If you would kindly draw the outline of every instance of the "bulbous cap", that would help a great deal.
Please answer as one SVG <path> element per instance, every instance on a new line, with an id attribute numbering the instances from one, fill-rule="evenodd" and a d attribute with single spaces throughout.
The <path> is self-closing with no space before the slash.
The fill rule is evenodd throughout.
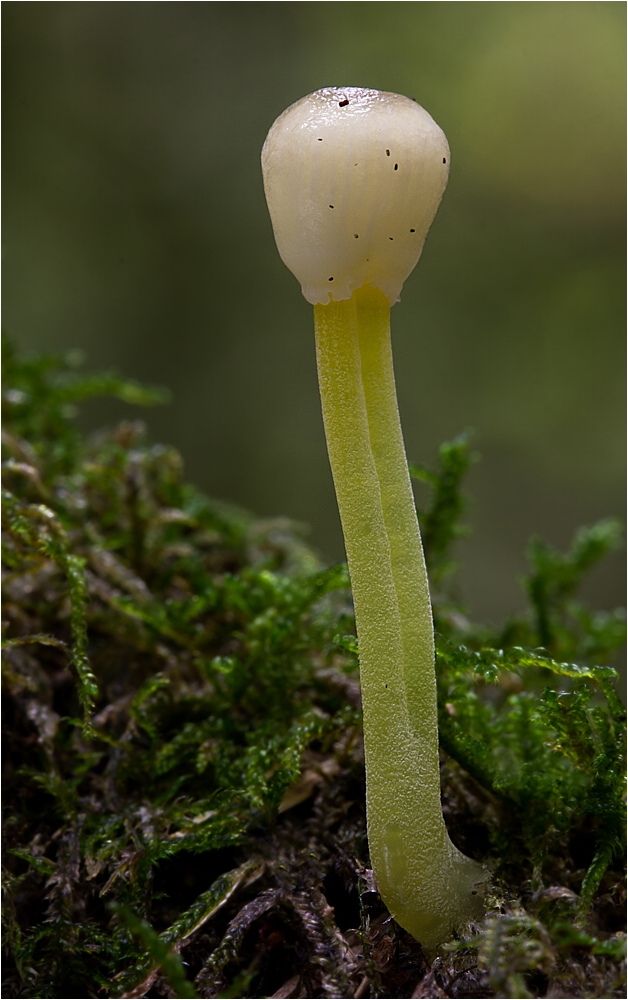
<path id="1" fill-rule="evenodd" d="M 448 182 L 450 153 L 445 134 L 426 111 L 411 99 L 397 94 L 359 88 L 324 88 L 299 100 L 280 115 L 270 129 L 262 151 L 262 167 L 266 197 L 280 257 L 301 283 L 304 296 L 312 304 L 349 299 L 353 291 L 367 282 L 384 292 L 391 304 L 398 300 L 403 283 L 418 261 L 428 231 Z"/>

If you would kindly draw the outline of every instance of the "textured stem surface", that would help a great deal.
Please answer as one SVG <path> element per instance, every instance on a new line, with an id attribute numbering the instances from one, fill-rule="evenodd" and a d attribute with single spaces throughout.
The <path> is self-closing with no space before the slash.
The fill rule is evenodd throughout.
<path id="1" fill-rule="evenodd" d="M 481 896 L 474 887 L 483 877 L 483 870 L 453 847 L 444 825 L 440 799 L 437 712 L 432 618 L 426 569 L 399 418 L 391 354 L 388 299 L 379 290 L 364 286 L 347 300 L 314 307 L 319 381 L 328 449 L 339 506 L 352 585 L 359 645 L 366 763 L 368 836 L 371 860 L 381 894 L 392 915 L 425 946 L 432 947 L 449 937 L 453 928 L 481 911 Z"/>

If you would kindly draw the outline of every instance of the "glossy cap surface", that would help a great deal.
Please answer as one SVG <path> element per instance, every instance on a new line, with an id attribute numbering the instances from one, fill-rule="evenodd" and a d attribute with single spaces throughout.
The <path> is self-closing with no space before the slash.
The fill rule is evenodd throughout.
<path id="1" fill-rule="evenodd" d="M 397 94 L 358 88 L 324 88 L 301 99 L 281 114 L 270 129 L 262 151 L 264 187 L 280 257 L 298 279 L 306 299 L 313 304 L 346 299 L 367 282 L 384 292 L 391 304 L 397 301 L 404 281 L 416 265 L 448 180 L 450 152 L 444 133 L 427 112 L 413 100 Z"/>

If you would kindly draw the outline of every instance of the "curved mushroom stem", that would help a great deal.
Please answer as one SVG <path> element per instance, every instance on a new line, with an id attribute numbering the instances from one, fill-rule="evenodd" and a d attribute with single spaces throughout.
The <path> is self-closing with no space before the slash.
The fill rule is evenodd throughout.
<path id="1" fill-rule="evenodd" d="M 371 860 L 382 898 L 397 921 L 429 949 L 451 936 L 452 929 L 481 912 L 481 894 L 475 887 L 486 875 L 481 867 L 460 853 L 449 840 L 441 810 L 433 630 L 427 575 L 398 412 L 391 351 L 389 301 L 382 292 L 365 284 L 347 300 L 314 306 L 319 382 L 328 450 L 338 500 L 353 591 L 359 645 L 366 759 L 368 836 Z"/>

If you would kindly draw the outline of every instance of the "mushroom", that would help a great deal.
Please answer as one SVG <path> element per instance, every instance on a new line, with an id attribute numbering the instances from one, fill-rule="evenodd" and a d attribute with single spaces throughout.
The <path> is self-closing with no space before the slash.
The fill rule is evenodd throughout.
<path id="1" fill-rule="evenodd" d="M 280 257 L 301 283 L 304 296 L 314 307 L 318 373 L 327 445 L 340 512 L 354 599 L 364 716 L 368 836 L 371 861 L 381 896 L 395 919 L 429 949 L 450 937 L 452 930 L 481 913 L 484 870 L 452 845 L 444 823 L 440 798 L 436 685 L 432 614 L 425 563 L 398 413 L 390 339 L 390 310 L 417 261 L 448 180 L 449 149 L 445 134 L 422 107 L 402 95 L 358 88 L 324 88 L 291 105 L 272 125 L 261 153 L 265 192 Z"/>

